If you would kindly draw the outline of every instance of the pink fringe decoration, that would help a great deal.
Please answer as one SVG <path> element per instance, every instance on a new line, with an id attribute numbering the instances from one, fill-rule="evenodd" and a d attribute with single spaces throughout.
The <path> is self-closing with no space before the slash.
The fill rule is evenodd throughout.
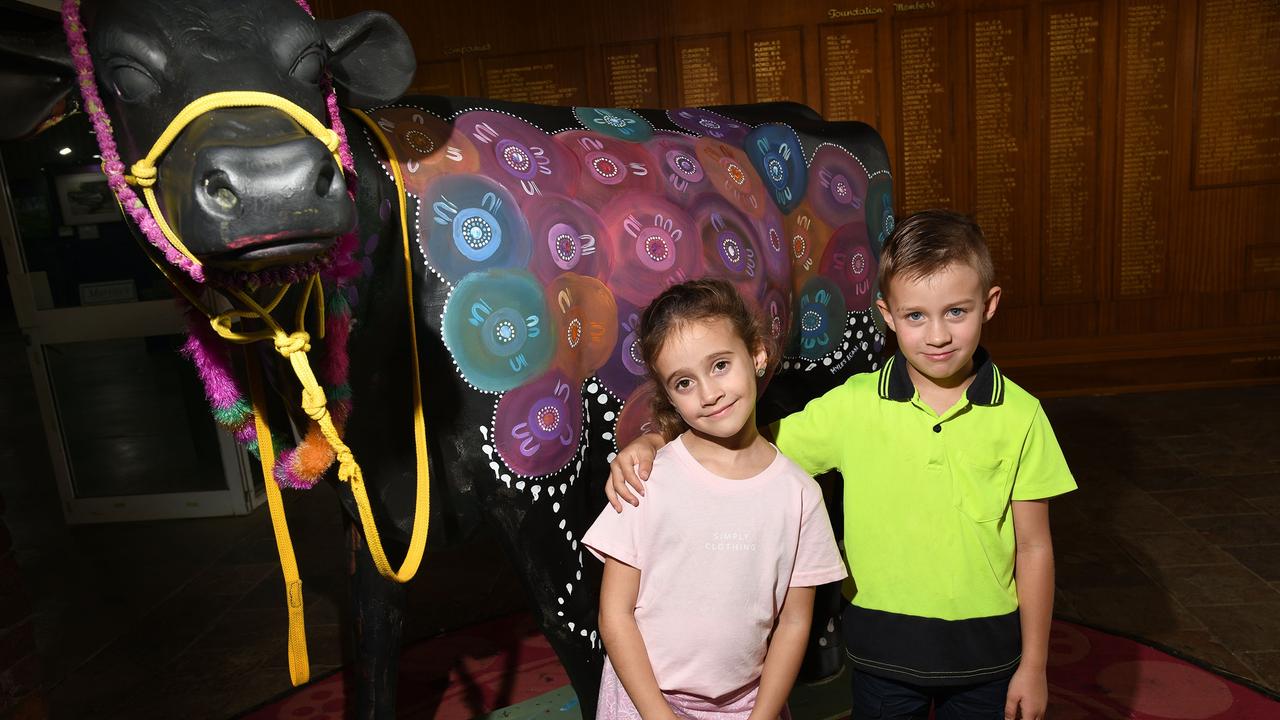
<path id="1" fill-rule="evenodd" d="M 275 481 L 283 488 L 303 490 L 311 489 L 320 478 L 305 478 L 301 476 L 296 467 L 298 462 L 298 450 L 294 448 L 281 453 L 274 470 Z"/>
<path id="2" fill-rule="evenodd" d="M 227 348 L 208 325 L 207 319 L 184 302 L 189 334 L 182 352 L 194 365 L 205 389 L 206 396 L 214 410 L 227 410 L 243 399 L 244 395 L 233 376 L 230 357 Z"/>
<path id="3" fill-rule="evenodd" d="M 349 281 L 359 276 L 363 270 L 361 264 L 356 258 L 356 252 L 360 243 L 360 237 L 355 231 L 340 236 L 333 250 L 333 261 L 328 267 L 324 277 L 332 281 L 339 287 L 345 286 Z"/>
<path id="4" fill-rule="evenodd" d="M 243 445 L 246 445 L 257 440 L 256 424 L 252 422 L 247 422 L 233 434 L 236 440 Z"/>
<path id="5" fill-rule="evenodd" d="M 63 6 L 63 24 L 86 110 L 92 122 L 99 147 L 104 172 L 124 211 L 132 218 L 149 242 L 162 253 L 167 262 L 183 270 L 195 281 L 203 282 L 203 270 L 170 244 L 148 209 L 128 185 L 124 177 L 125 166 L 120 157 L 112 132 L 111 126 L 96 85 L 93 67 L 79 13 L 79 0 L 65 0 Z"/>
<path id="6" fill-rule="evenodd" d="M 326 354 L 323 364 L 319 368 L 319 373 L 326 385 L 335 386 L 347 383 L 349 369 L 349 356 L 347 352 L 336 352 L 338 348 L 346 348 L 348 343 L 351 320 L 350 311 L 337 316 L 331 315 L 326 318 L 326 346 L 329 350 Z"/>

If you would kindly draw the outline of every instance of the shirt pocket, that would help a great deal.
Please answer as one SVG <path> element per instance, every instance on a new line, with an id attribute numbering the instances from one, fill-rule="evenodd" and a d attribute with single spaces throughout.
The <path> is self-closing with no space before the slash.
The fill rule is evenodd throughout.
<path id="1" fill-rule="evenodd" d="M 1011 464 L 1003 458 L 977 457 L 958 455 L 951 464 L 953 500 L 956 507 L 972 520 L 979 523 L 990 522 L 1002 518 L 1010 498 Z"/>

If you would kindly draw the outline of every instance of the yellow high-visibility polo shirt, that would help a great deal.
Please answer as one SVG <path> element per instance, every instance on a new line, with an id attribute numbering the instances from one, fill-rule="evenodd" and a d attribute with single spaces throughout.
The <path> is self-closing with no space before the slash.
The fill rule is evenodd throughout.
<path id="1" fill-rule="evenodd" d="M 940 416 L 922 401 L 910 378 L 904 356 L 898 353 L 878 371 L 856 375 L 775 425 L 775 441 L 780 450 L 813 475 L 837 468 L 843 476 L 844 550 L 856 591 L 845 614 L 846 647 L 853 665 L 868 672 L 920 684 L 966 684 L 999 678 L 1015 671 L 1021 650 L 1014 568 L 1016 550 L 1011 501 L 1044 499 L 1077 487 L 1038 400 L 1002 375 L 981 347 L 974 356 L 975 376 L 962 399 Z"/>

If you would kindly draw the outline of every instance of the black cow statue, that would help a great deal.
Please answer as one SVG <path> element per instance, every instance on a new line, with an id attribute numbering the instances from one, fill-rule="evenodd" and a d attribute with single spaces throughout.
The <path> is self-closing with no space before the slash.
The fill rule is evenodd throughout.
<path id="1" fill-rule="evenodd" d="M 71 55 L 27 37 L 3 40 L 0 94 L 7 101 L 0 132 L 9 138 L 32 132 L 77 85 L 102 143 L 104 168 L 146 251 L 192 305 L 191 354 L 218 419 L 264 459 L 279 486 L 305 488 L 322 479 L 337 482 L 354 526 L 353 635 L 359 717 L 391 717 L 404 596 L 398 582 L 413 574 L 425 540 L 427 465 L 437 513 L 467 502 L 490 519 L 531 597 L 537 621 L 565 665 L 587 718 L 593 717 L 603 649 L 595 627 L 600 569 L 578 542 L 602 506 L 607 463 L 650 419 L 636 335 L 637 315 L 662 288 L 687 277 L 725 276 L 756 304 L 781 349 L 759 411 L 768 422 L 858 372 L 874 368 L 884 339 L 872 310 L 879 249 L 893 224 L 887 156 L 877 132 L 858 122 L 829 123 L 798 104 L 656 110 L 536 106 L 473 98 L 401 97 L 416 67 L 409 40 L 390 16 L 372 12 L 320 22 L 295 0 L 102 0 L 63 8 Z M 814 632 L 828 652 L 816 674 L 835 672 L 839 662 L 833 607 L 816 612 Z M 288 584 L 288 604 L 300 613 L 299 585 Z M 204 307 L 209 288 L 232 307 Z M 386 557 L 407 558 L 398 572 Z"/>

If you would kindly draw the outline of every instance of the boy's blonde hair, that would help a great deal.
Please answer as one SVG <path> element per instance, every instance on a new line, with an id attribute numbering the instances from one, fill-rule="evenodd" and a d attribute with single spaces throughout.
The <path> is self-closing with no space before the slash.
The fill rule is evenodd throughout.
<path id="1" fill-rule="evenodd" d="M 965 263 L 978 272 L 984 294 L 994 285 L 994 267 L 985 239 L 978 224 L 970 217 L 950 210 L 932 209 L 918 212 L 897 224 L 881 252 L 878 281 L 881 294 L 887 299 L 891 279 L 899 276 L 909 279 L 919 279 L 934 274 L 955 263 Z"/>
<path id="2" fill-rule="evenodd" d="M 762 346 L 772 360 L 773 350 L 758 314 L 747 303 L 732 284 L 723 279 L 703 278 L 673 285 L 655 298 L 643 312 L 639 325 L 641 355 L 654 388 L 652 415 L 661 433 L 668 442 L 689 428 L 671 402 L 655 367 L 656 359 L 668 337 L 687 323 L 716 319 L 727 319 L 752 354 Z"/>

